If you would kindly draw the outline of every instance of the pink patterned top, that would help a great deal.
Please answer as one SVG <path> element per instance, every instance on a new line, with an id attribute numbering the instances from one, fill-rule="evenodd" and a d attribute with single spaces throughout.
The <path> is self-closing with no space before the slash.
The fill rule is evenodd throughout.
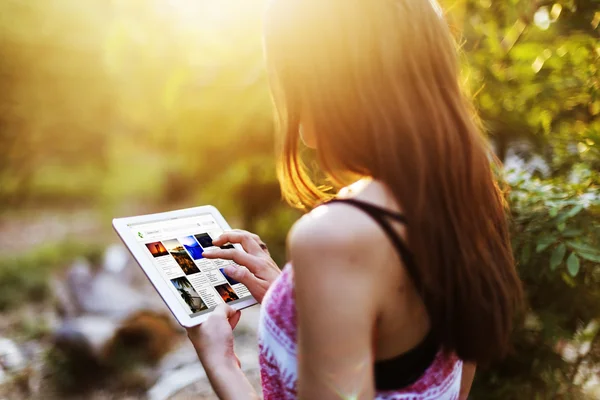
<path id="1" fill-rule="evenodd" d="M 297 326 L 294 293 L 293 270 L 288 263 L 281 275 L 271 286 L 263 300 L 259 332 L 259 358 L 264 400 L 290 400 L 296 398 L 297 390 L 297 357 L 296 342 Z M 387 391 L 377 391 L 375 400 L 455 400 L 459 398 L 462 369 L 462 361 L 454 355 L 448 355 L 440 351 L 425 372 L 416 382 L 399 390 Z"/>

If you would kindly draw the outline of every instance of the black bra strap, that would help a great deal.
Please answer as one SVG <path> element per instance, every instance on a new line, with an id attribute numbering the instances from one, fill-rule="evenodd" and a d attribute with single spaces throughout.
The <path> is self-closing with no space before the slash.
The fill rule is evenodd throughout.
<path id="1" fill-rule="evenodd" d="M 405 353 L 387 360 L 376 361 L 374 367 L 375 385 L 377 389 L 386 391 L 400 389 L 416 382 L 425 372 L 433 362 L 439 349 L 438 344 L 432 329 L 419 345 Z M 412 254 L 391 224 L 387 217 L 404 224 L 408 224 L 404 216 L 372 204 L 353 199 L 333 199 L 327 203 L 345 203 L 357 207 L 366 213 L 380 226 L 391 241 L 400 257 L 417 288 L 421 287 L 420 275 L 418 271 Z"/>
<path id="2" fill-rule="evenodd" d="M 328 201 L 327 203 L 332 203 L 336 202 L 341 203 L 351 204 L 360 209 L 370 214 L 373 213 L 379 215 L 383 214 L 395 220 L 400 223 L 407 224 L 407 221 L 404 215 L 392 211 L 374 204 L 366 202 L 351 198 L 336 198 Z"/>
<path id="3" fill-rule="evenodd" d="M 421 283 L 420 277 L 412 254 L 400 236 L 399 236 L 386 217 L 389 217 L 406 225 L 407 223 L 406 219 L 403 215 L 372 204 L 354 199 L 339 199 L 335 198 L 324 204 L 339 203 L 343 203 L 348 204 L 360 209 L 370 216 L 383 230 L 391 241 L 398 254 L 401 258 L 416 287 L 419 288 Z"/>

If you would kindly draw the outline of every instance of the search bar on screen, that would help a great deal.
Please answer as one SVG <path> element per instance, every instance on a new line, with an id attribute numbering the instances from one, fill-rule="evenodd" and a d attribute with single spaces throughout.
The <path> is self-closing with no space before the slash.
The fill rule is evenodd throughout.
<path id="1" fill-rule="evenodd" d="M 190 229 L 194 229 L 202 226 L 201 225 L 200 223 L 195 223 L 193 224 L 189 224 L 181 225 L 170 227 L 163 228 L 163 232 L 174 232 L 186 230 Z"/>

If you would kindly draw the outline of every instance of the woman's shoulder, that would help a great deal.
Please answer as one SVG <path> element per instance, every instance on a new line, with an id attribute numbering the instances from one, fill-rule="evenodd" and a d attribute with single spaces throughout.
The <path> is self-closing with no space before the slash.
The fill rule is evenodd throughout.
<path id="1" fill-rule="evenodd" d="M 312 248 L 327 251 L 335 251 L 353 245 L 368 246 L 374 239 L 372 235 L 376 233 L 376 226 L 369 216 L 363 212 L 353 207 L 342 204 L 335 203 L 321 205 L 305 215 L 294 224 L 288 236 L 288 243 L 290 247 Z"/>
<path id="2" fill-rule="evenodd" d="M 385 234 L 371 217 L 359 209 L 342 203 L 334 203 L 319 206 L 296 222 L 288 236 L 288 247 L 291 259 L 295 265 L 301 262 L 309 269 L 321 269 L 324 264 L 329 271 L 340 267 L 347 271 L 355 267 L 362 270 L 370 270 L 364 268 L 364 264 L 372 266 L 371 273 L 378 267 L 378 259 L 386 257 L 385 247 L 386 239 Z"/>
<path id="3" fill-rule="evenodd" d="M 297 221 L 290 232 L 288 239 L 288 244 L 306 245 L 320 245 L 335 249 L 337 245 L 343 247 L 354 244 L 358 244 L 362 247 L 379 242 L 385 236 L 376 222 L 367 214 L 358 208 L 348 204 L 336 202 L 332 204 L 326 203 L 316 208 Z M 339 193 L 340 198 L 351 198 L 387 209 L 393 212 L 401 212 L 399 208 L 386 186 L 380 182 L 373 180 L 362 180 L 342 189 Z"/>

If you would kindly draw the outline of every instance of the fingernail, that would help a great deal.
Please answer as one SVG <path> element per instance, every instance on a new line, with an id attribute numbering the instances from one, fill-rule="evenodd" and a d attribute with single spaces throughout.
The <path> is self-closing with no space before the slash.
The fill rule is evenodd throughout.
<path id="1" fill-rule="evenodd" d="M 224 272 L 228 275 L 235 274 L 236 270 L 236 267 L 229 265 L 224 268 Z"/>

